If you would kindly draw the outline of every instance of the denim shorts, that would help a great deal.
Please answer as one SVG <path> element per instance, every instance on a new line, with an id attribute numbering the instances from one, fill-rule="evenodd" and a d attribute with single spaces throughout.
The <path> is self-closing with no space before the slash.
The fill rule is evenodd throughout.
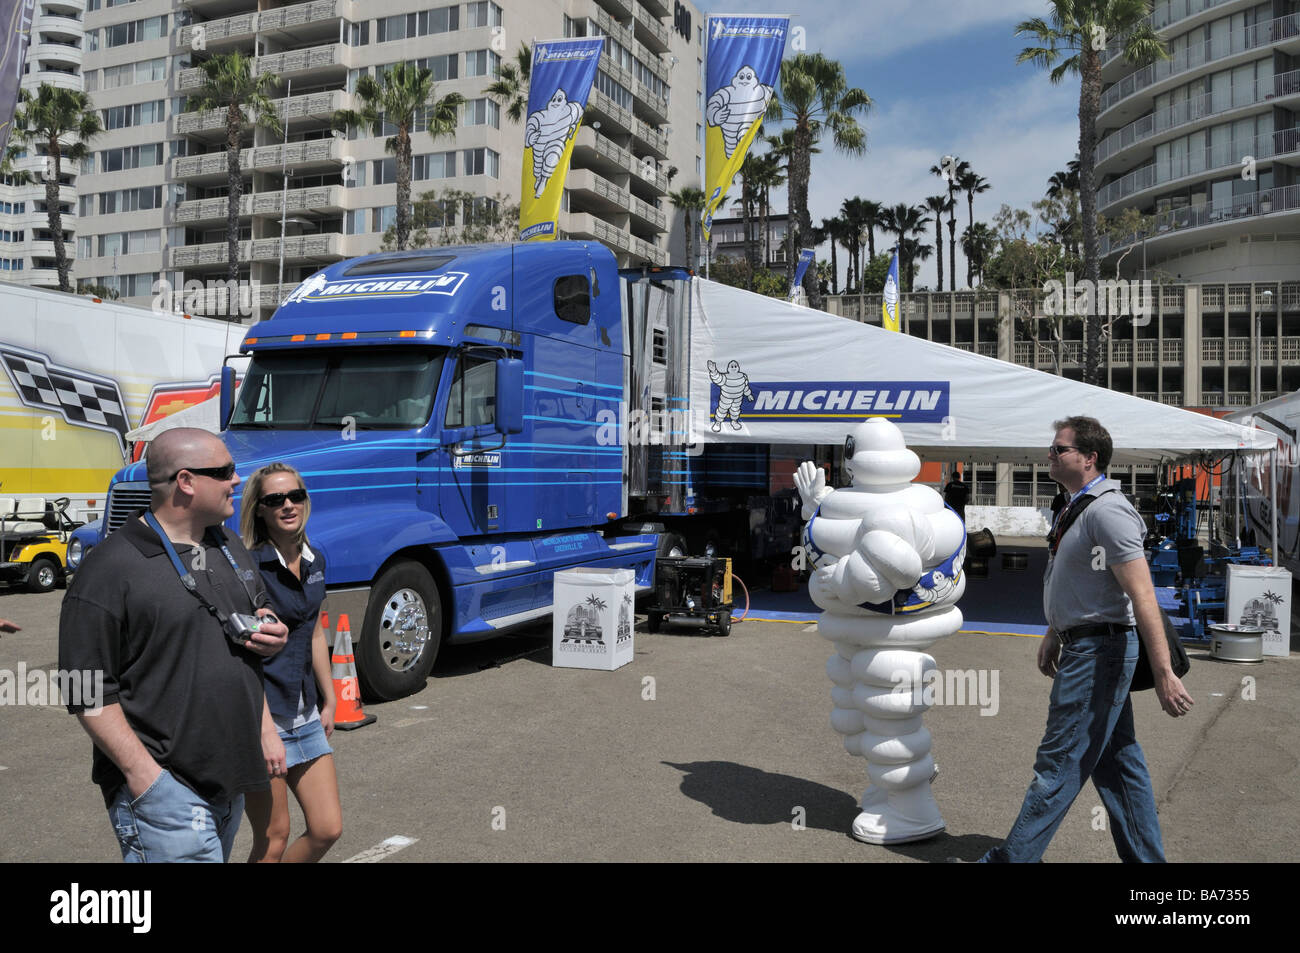
<path id="1" fill-rule="evenodd" d="M 137 798 L 132 799 L 125 783 L 118 788 L 109 807 L 109 814 L 125 861 L 130 863 L 151 862 L 223 862 L 228 860 L 243 811 L 244 796 L 240 794 L 228 800 L 206 801 L 174 777 L 169 770 L 163 769 L 148 789 Z"/>
<path id="2" fill-rule="evenodd" d="M 322 723 L 318 718 L 294 729 L 279 730 L 279 735 L 284 744 L 286 753 L 286 768 L 292 768 L 298 765 L 310 762 L 324 755 L 332 753 L 332 748 L 329 744 L 324 732 Z"/>

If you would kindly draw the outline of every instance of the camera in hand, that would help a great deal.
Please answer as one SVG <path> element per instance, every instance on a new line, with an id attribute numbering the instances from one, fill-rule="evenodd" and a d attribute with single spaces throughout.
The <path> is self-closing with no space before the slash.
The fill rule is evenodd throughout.
<path id="1" fill-rule="evenodd" d="M 248 642 L 252 635 L 259 631 L 264 623 L 278 624 L 280 620 L 272 612 L 261 616 L 239 613 L 233 613 L 229 617 L 226 627 L 227 633 L 230 639 L 237 644 L 244 645 Z"/>

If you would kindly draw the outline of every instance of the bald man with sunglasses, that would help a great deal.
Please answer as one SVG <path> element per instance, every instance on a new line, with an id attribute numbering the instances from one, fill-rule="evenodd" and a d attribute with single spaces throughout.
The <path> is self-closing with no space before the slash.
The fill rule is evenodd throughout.
<path id="1" fill-rule="evenodd" d="M 236 535 L 221 524 L 234 513 L 233 493 L 240 481 L 228 450 L 218 438 L 202 430 L 179 428 L 162 433 L 149 447 L 150 509 L 132 513 L 118 530 L 91 551 L 65 596 L 60 619 L 60 665 L 62 669 L 102 671 L 104 688 L 99 710 L 70 706 L 94 743 L 92 779 L 100 785 L 125 862 L 226 861 L 243 811 L 243 794 L 270 786 L 259 740 L 265 705 L 262 660 L 284 648 L 288 629 L 273 616 L 255 563 Z"/>

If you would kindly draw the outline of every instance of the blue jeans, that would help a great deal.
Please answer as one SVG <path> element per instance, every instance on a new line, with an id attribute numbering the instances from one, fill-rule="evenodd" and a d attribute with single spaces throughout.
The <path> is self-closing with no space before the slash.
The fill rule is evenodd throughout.
<path id="1" fill-rule="evenodd" d="M 1165 862 L 1152 785 L 1143 755 L 1135 737 L 1129 687 L 1138 655 L 1138 634 L 1131 628 L 1123 632 L 1079 638 L 1061 649 L 1058 671 L 1053 686 L 1046 730 L 1037 754 L 1033 777 L 1018 817 L 1004 844 L 987 851 L 981 862 L 1038 862 L 1085 782 L 1091 777 L 1108 814 L 1111 835 L 1123 862 Z"/>
<path id="2" fill-rule="evenodd" d="M 118 789 L 109 808 L 110 819 L 118 838 L 124 861 L 129 863 L 224 862 L 228 859 L 243 811 L 244 796 L 240 794 L 231 799 L 213 802 L 205 800 L 175 778 L 167 769 L 163 769 L 151 786 L 138 798 L 132 800 L 125 784 Z"/>

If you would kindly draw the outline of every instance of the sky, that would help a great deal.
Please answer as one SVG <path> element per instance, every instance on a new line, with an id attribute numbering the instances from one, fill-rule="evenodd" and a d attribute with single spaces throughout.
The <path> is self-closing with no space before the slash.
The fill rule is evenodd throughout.
<path id="1" fill-rule="evenodd" d="M 1079 80 L 1071 75 L 1054 87 L 1045 71 L 1031 64 L 1015 65 L 1016 54 L 1031 41 L 1014 35 L 1016 24 L 1033 16 L 1048 16 L 1047 0 L 913 0 L 903 4 L 869 0 L 823 0 L 802 5 L 791 21 L 791 44 L 797 28 L 804 28 L 808 52 L 819 52 L 842 63 L 848 84 L 863 89 L 875 103 L 864 119 L 868 147 L 865 156 L 838 155 L 829 140 L 821 142 L 822 153 L 812 159 L 809 205 L 813 225 L 837 214 L 843 199 L 856 196 L 893 205 L 902 201 L 915 206 L 945 190 L 945 183 L 927 171 L 949 154 L 969 162 L 993 187 L 975 198 L 975 220 L 989 222 L 1002 204 L 1026 209 L 1046 191 L 1048 177 L 1065 167 L 1077 152 Z M 792 8 L 762 0 L 734 0 L 718 13 L 783 13 Z M 967 222 L 966 198 L 960 192 L 957 226 L 957 287 L 965 287 L 965 264 L 959 241 Z M 917 267 L 916 286 L 936 287 L 934 255 Z M 786 212 L 787 198 L 773 195 L 773 212 Z M 877 252 L 889 244 L 889 237 L 877 230 Z M 841 248 L 839 268 L 842 281 L 846 258 Z M 829 245 L 824 245 L 817 258 L 829 257 Z M 935 243 L 932 223 L 925 244 Z M 768 122 L 765 135 L 780 128 Z"/>

